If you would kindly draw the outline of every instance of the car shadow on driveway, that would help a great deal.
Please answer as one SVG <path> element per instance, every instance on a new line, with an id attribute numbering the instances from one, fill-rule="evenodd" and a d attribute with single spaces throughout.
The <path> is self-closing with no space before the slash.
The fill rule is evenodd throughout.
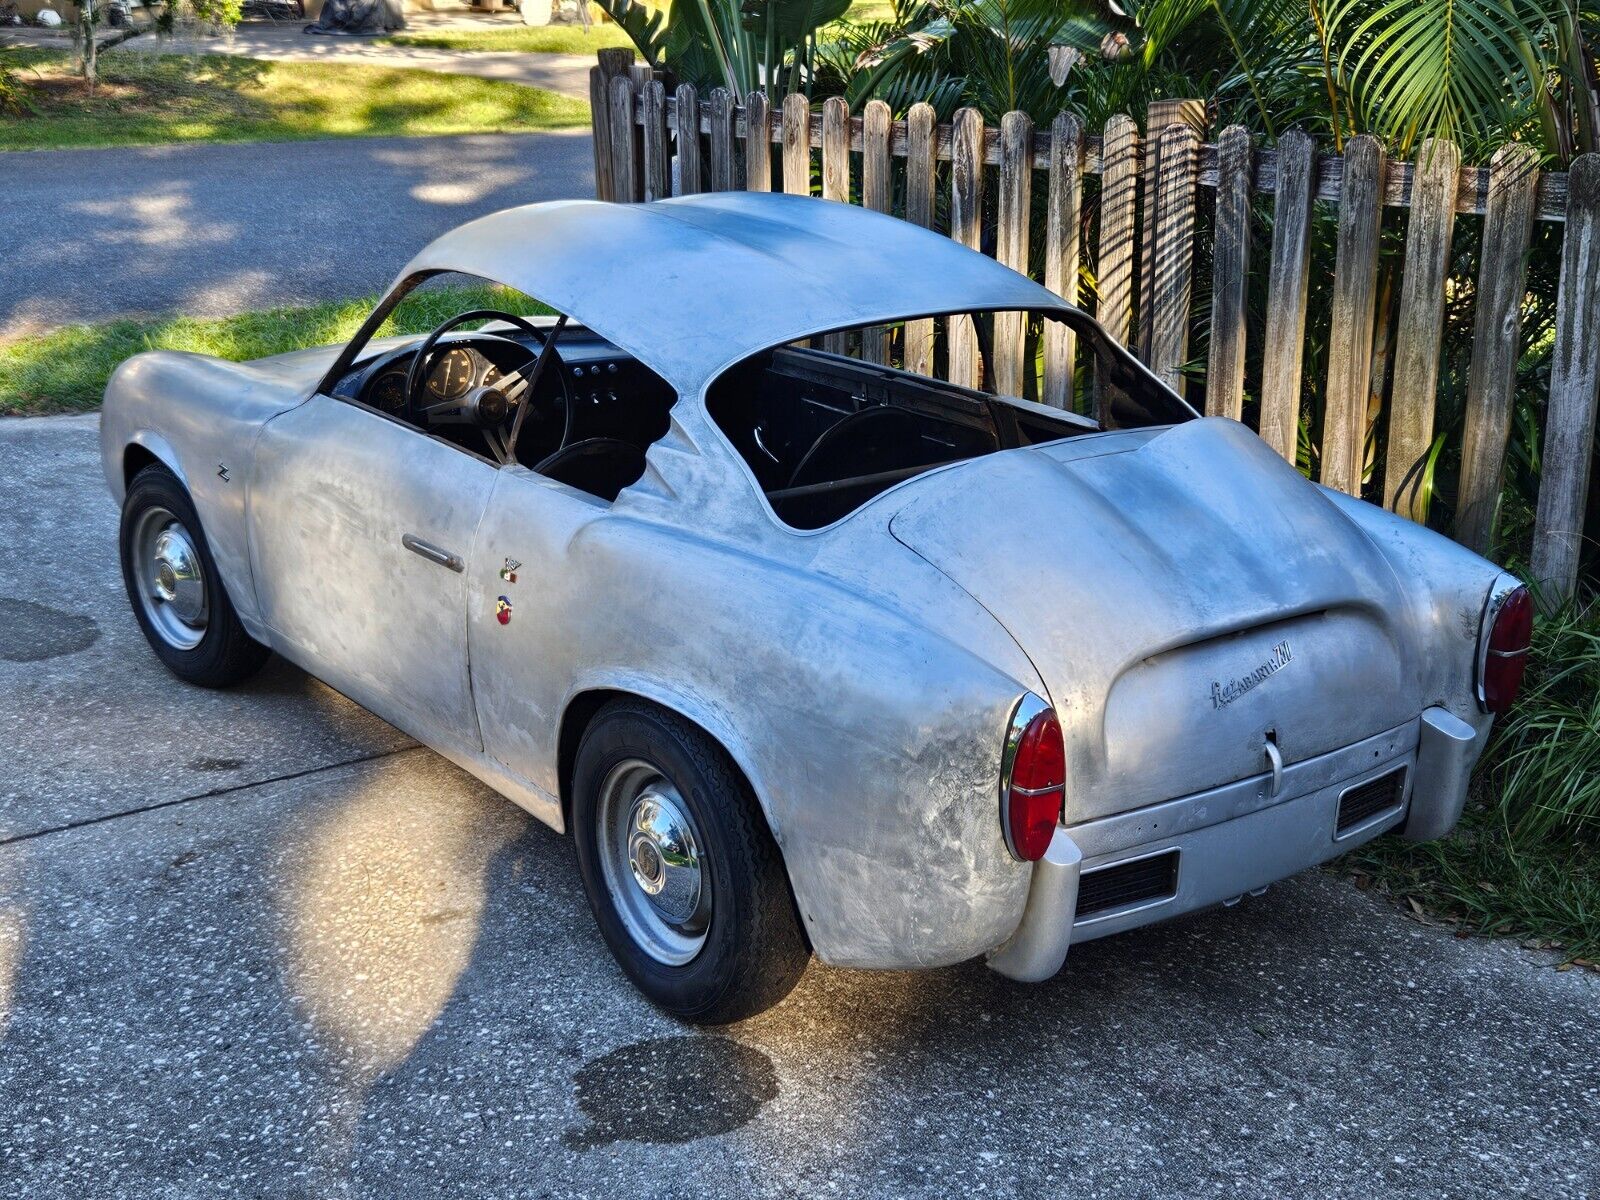
<path id="1" fill-rule="evenodd" d="M 1049 1188 L 1159 1195 L 1316 1188 L 1317 1193 L 1579 1191 L 1592 1120 L 1600 988 L 1509 947 L 1467 942 L 1412 924 L 1330 875 L 1307 874 L 1244 906 L 1076 947 L 1058 979 L 1029 988 L 972 965 L 901 975 L 813 966 L 788 1000 L 762 1016 L 722 1030 L 689 1029 L 656 1012 L 629 987 L 593 927 L 568 842 L 422 748 L 167 809 L 124 817 L 5 848 L 0 909 L 14 920 L 9 1026 L 0 1045 L 0 1160 L 26 1195 L 283 1194 L 387 1196 L 456 1193 L 467 1179 L 474 1194 L 789 1194 L 837 1185 L 849 1192 L 1035 1194 Z"/>

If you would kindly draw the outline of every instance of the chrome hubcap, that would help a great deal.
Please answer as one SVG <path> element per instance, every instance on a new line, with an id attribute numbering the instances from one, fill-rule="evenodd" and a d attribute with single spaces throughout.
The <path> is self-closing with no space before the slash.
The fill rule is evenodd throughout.
<path id="1" fill-rule="evenodd" d="M 168 645 L 185 650 L 196 647 L 205 635 L 209 611 L 209 603 L 201 561 L 192 535 L 172 513 L 156 506 L 139 515 L 132 538 L 133 561 L 139 600 L 151 625 Z"/>
<path id="2" fill-rule="evenodd" d="M 637 944 L 655 960 L 671 965 L 681 965 L 693 959 L 703 946 L 711 915 L 711 887 L 701 859 L 701 840 L 680 794 L 658 769 L 641 760 L 629 760 L 613 768 L 603 784 L 597 816 L 600 857 L 607 887 L 619 916 Z"/>

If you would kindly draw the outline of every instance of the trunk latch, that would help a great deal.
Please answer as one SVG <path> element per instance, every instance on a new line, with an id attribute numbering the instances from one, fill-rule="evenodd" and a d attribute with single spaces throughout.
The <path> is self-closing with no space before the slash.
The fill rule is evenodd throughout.
<path id="1" fill-rule="evenodd" d="M 1268 729 L 1263 748 L 1268 761 L 1272 777 L 1270 796 L 1276 798 L 1282 790 L 1284 765 L 1282 755 L 1276 742 L 1276 729 Z"/>

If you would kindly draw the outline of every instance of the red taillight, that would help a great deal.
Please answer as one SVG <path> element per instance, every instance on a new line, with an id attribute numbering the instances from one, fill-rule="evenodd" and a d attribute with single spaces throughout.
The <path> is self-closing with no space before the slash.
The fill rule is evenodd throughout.
<path id="1" fill-rule="evenodd" d="M 1531 641 L 1533 618 L 1533 601 L 1527 587 L 1518 587 L 1505 597 L 1494 612 L 1483 659 L 1480 692 L 1485 710 L 1496 714 L 1505 712 L 1515 700 L 1522 681 Z"/>
<path id="2" fill-rule="evenodd" d="M 1031 696 L 1024 704 L 1037 709 L 1030 716 L 1026 707 L 1019 707 L 1006 748 L 1008 763 L 1002 800 L 1004 825 L 1009 845 L 1015 856 L 1025 861 L 1036 861 L 1046 853 L 1063 809 L 1065 767 L 1062 731 L 1053 710 Z M 1025 720 L 1019 731 L 1016 724 Z"/>

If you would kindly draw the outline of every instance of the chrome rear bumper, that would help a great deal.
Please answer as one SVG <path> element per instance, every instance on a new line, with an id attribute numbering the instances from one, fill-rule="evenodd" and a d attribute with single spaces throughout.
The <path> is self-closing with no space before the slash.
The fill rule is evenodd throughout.
<path id="1" fill-rule="evenodd" d="M 1461 814 L 1470 773 L 1487 735 L 1441 708 L 1429 708 L 1415 721 L 1333 752 L 1283 768 L 1281 785 L 1274 795 L 1271 772 L 1183 798 L 1057 830 L 1045 857 L 1035 864 L 1024 915 L 1013 936 L 988 956 L 989 966 L 1013 979 L 1038 982 L 1057 973 L 1070 945 L 1158 921 L 1236 898 L 1327 860 L 1401 825 L 1405 837 L 1423 841 L 1447 833 Z M 1171 893 L 1078 916 L 1079 882 L 1092 871 L 1176 851 L 1178 866 Z M 1405 784 L 1398 803 L 1339 829 L 1340 799 L 1346 792 L 1405 767 Z"/>

